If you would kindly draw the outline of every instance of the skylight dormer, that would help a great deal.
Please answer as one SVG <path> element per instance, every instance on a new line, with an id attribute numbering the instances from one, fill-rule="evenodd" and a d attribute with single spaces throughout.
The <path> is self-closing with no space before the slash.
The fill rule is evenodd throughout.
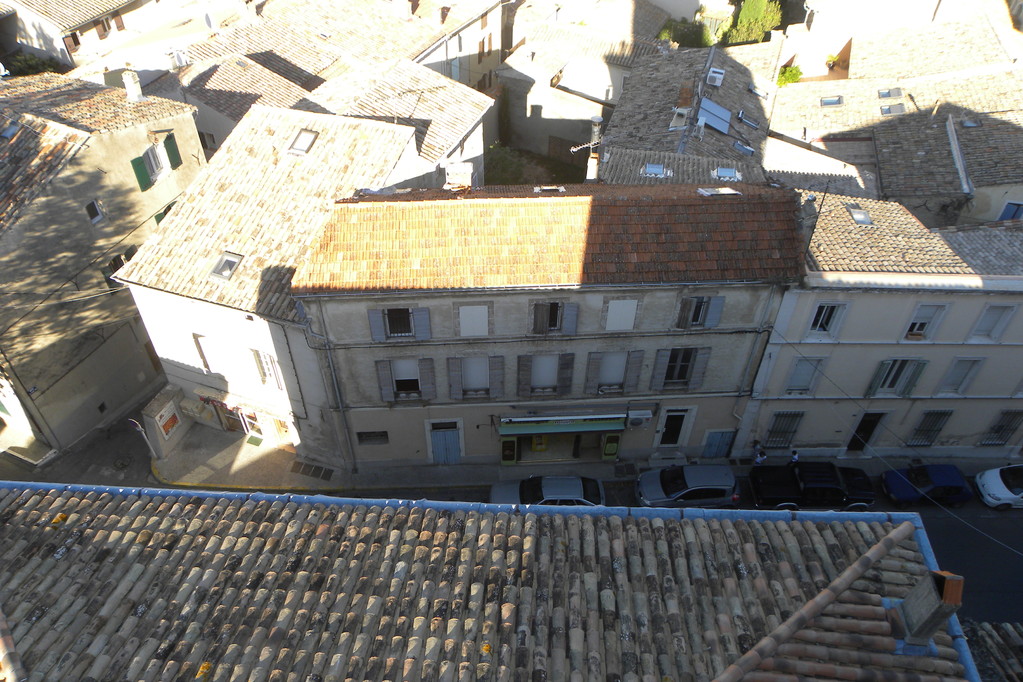
<path id="1" fill-rule="evenodd" d="M 861 208 L 859 204 L 853 203 L 848 203 L 845 206 L 856 224 L 861 225 L 874 225 L 869 212 Z"/>
<path id="2" fill-rule="evenodd" d="M 297 154 L 305 154 L 309 152 L 318 137 L 318 132 L 308 129 L 303 129 L 296 135 L 289 148 L 289 152 Z"/>
<path id="3" fill-rule="evenodd" d="M 646 177 L 654 177 L 658 178 L 673 177 L 673 172 L 671 169 L 665 168 L 664 164 L 650 163 L 646 163 L 640 173 L 641 176 Z"/>
<path id="4" fill-rule="evenodd" d="M 726 181 L 742 181 L 742 175 L 739 169 L 727 167 L 718 167 L 712 172 L 712 176 L 717 180 Z"/>
<path id="5" fill-rule="evenodd" d="M 212 270 L 210 274 L 214 277 L 228 281 L 237 269 L 243 257 L 242 255 L 228 251 L 224 251 L 219 258 L 215 266 Z"/>

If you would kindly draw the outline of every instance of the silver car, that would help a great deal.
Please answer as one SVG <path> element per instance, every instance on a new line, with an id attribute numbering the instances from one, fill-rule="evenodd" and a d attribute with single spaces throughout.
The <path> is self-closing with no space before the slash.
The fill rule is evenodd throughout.
<path id="1" fill-rule="evenodd" d="M 575 476 L 534 476 L 520 481 L 504 481 L 493 484 L 490 493 L 490 502 L 496 504 L 508 504 L 574 506 L 590 506 L 603 505 L 605 501 L 604 489 L 601 482 L 591 478 Z"/>
<path id="2" fill-rule="evenodd" d="M 1023 465 L 1013 465 L 994 469 L 986 470 L 976 475 L 975 480 L 980 496 L 984 503 L 993 508 L 1000 511 L 1015 507 L 1023 507 Z"/>
<path id="3" fill-rule="evenodd" d="M 733 507 L 738 504 L 739 498 L 735 476 L 730 467 L 723 465 L 699 465 L 674 466 L 647 471 L 638 477 L 636 485 L 636 494 L 640 505 L 648 507 Z"/>

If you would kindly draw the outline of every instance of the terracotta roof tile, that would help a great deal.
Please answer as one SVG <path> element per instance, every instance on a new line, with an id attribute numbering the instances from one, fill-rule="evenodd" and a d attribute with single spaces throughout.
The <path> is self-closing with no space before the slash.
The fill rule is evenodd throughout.
<path id="1" fill-rule="evenodd" d="M 123 88 L 104 86 L 51 73 L 43 73 L 35 75 L 0 80 L 0 107 L 33 114 L 42 119 L 92 133 L 121 129 L 194 111 L 194 106 L 158 97 L 149 97 L 139 102 L 128 101 Z"/>
<path id="2" fill-rule="evenodd" d="M 795 218 L 795 195 L 789 191 L 742 185 L 743 196 L 699 197 L 694 186 L 613 186 L 581 185 L 536 195 L 530 187 L 500 187 L 455 194 L 441 191 L 423 191 L 391 196 L 370 196 L 337 204 L 332 220 L 295 275 L 293 286 L 298 292 L 422 289 L 580 286 L 589 284 L 662 283 L 707 280 L 789 280 L 798 276 L 800 247 Z M 496 259 L 492 264 L 480 259 L 488 255 Z"/>
<path id="3" fill-rule="evenodd" d="M 36 491 L 10 484 L 0 489 L 0 603 L 25 672 L 40 679 L 284 679 L 551 679 L 712 679 L 808 602 L 894 528 L 882 515 L 836 514 L 832 522 L 794 519 L 787 513 L 720 512 L 680 519 L 677 513 L 519 513 L 486 505 L 368 504 L 361 501 L 78 487 Z M 926 568 L 915 537 L 902 542 L 816 619 L 804 626 L 745 679 L 876 679 L 963 680 L 964 671 L 947 633 L 938 632 L 932 649 L 921 655 L 895 654 L 897 642 L 886 623 L 881 597 L 900 599 Z"/>
<path id="4" fill-rule="evenodd" d="M 253 104 L 289 108 L 305 96 L 307 91 L 249 58 L 242 55 L 226 55 L 219 58 L 188 66 L 178 71 L 176 75 L 188 96 L 204 103 L 235 121 L 239 121 Z"/>

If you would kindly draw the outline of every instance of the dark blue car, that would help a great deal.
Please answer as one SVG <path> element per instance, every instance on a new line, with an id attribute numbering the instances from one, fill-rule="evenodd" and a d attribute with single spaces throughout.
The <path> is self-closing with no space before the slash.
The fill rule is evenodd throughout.
<path id="1" fill-rule="evenodd" d="M 957 466 L 944 465 L 925 465 L 884 472 L 882 479 L 882 487 L 884 492 L 896 506 L 902 507 L 916 503 L 930 501 L 949 506 L 960 506 L 973 498 L 972 488 Z"/>

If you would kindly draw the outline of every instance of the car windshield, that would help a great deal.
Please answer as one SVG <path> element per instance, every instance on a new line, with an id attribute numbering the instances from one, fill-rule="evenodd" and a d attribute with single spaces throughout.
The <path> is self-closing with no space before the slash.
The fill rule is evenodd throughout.
<path id="1" fill-rule="evenodd" d="M 588 501 L 594 504 L 600 504 L 602 503 L 599 483 L 595 479 L 583 478 L 582 481 L 584 494 L 584 498 Z"/>
<path id="2" fill-rule="evenodd" d="M 542 479 L 539 477 L 522 480 L 520 483 L 519 492 L 521 503 L 526 504 L 535 504 L 543 500 Z"/>
<path id="3" fill-rule="evenodd" d="M 681 467 L 670 467 L 662 470 L 660 474 L 660 481 L 663 491 L 668 495 L 673 495 L 687 488 L 687 483 L 685 478 L 684 471 Z"/>
<path id="4" fill-rule="evenodd" d="M 932 481 L 926 468 L 920 467 L 907 470 L 906 475 L 907 480 L 914 486 L 921 489 L 924 489 L 932 485 Z"/>
<path id="5" fill-rule="evenodd" d="M 1002 481 L 1006 488 L 1012 493 L 1016 495 L 1023 495 L 1023 467 L 1008 467 L 1000 469 L 999 473 Z"/>

